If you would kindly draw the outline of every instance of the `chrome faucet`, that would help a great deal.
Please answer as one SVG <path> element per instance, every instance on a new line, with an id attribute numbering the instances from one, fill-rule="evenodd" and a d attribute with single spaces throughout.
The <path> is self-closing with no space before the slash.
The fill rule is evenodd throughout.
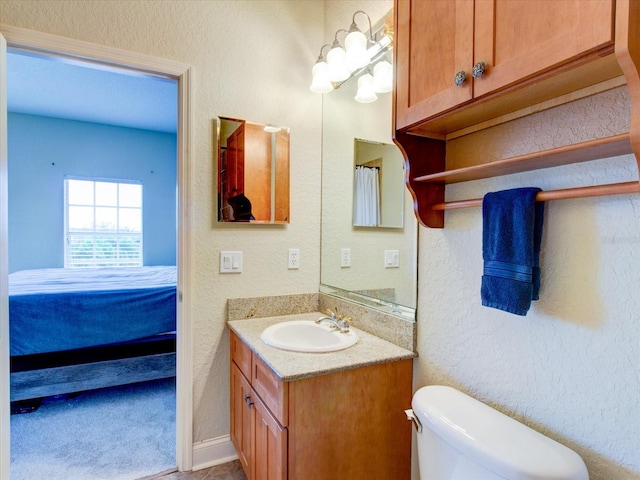
<path id="1" fill-rule="evenodd" d="M 324 321 L 328 323 L 333 327 L 337 329 L 342 333 L 349 333 L 349 326 L 351 322 L 351 318 L 340 315 L 336 316 L 336 314 L 329 309 L 327 309 L 326 312 L 328 316 L 323 316 L 314 321 L 317 325 Z"/>

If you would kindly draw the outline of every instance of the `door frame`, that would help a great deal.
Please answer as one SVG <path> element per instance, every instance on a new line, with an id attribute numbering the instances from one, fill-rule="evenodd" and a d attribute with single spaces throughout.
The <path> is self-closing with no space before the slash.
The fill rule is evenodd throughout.
<path id="1" fill-rule="evenodd" d="M 192 246 L 191 237 L 191 174 L 192 128 L 191 67 L 187 64 L 51 34 L 0 24 L 0 33 L 6 40 L 6 47 L 18 49 L 128 70 L 173 79 L 178 82 L 177 159 L 177 184 L 178 188 L 177 209 L 177 284 L 178 292 L 177 315 L 176 377 L 176 458 L 179 471 L 191 470 L 193 461 L 193 396 L 192 392 L 193 378 L 191 299 Z M 0 420 L 0 477 L 9 479 L 9 403 L 8 296 L 7 287 L 8 273 L 6 248 L 8 232 L 6 228 L 7 204 L 6 132 L 0 132 L 0 258 L 0 344 Z M 6 118 L 6 77 L 0 84 L 0 105 Z M 1 76 L 5 76 L 6 61 L 2 66 Z M 6 49 L 0 56 L 6 60 Z"/>

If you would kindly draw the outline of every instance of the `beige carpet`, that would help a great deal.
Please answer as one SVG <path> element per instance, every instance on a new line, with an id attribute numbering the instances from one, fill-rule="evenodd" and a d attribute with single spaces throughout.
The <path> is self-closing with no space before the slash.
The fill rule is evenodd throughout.
<path id="1" fill-rule="evenodd" d="M 134 480 L 175 467 L 175 378 L 167 379 L 85 392 L 75 396 L 63 396 L 46 398 L 39 409 L 32 413 L 11 416 L 11 480 L 45 479 L 50 480 Z"/>

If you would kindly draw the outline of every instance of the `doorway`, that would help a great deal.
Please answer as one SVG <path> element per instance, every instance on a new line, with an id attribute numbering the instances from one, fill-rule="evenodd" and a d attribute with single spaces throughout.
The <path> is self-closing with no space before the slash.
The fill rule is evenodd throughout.
<path id="1" fill-rule="evenodd" d="M 151 75 L 176 81 L 178 86 L 177 171 L 177 266 L 178 301 L 177 306 L 177 359 L 176 454 L 176 462 L 180 470 L 190 470 L 192 459 L 191 423 L 192 411 L 191 388 L 190 327 L 189 281 L 190 262 L 188 217 L 185 213 L 189 202 L 189 163 L 187 153 L 189 149 L 189 68 L 185 65 L 79 41 L 70 40 L 17 28 L 2 26 L 2 33 L 6 37 L 9 48 L 19 49 L 25 52 L 48 55 L 74 62 L 88 62 L 95 67 L 104 69 L 119 68 L 138 75 Z M 1 431 L 0 470 L 3 478 L 8 474 L 9 444 L 7 435 L 8 423 L 6 404 L 9 393 L 8 384 L 8 373 L 4 367 L 0 392 L 3 408 Z M 1 333 L 7 331 L 8 318 L 4 309 L 0 313 Z M 0 207 L 4 215 L 7 211 L 6 199 L 1 199 Z M 2 362 L 5 366 L 9 359 L 3 358 Z M 3 348 L 3 355 L 8 355 L 8 351 Z M 6 237 L 1 241 L 6 244 Z"/>

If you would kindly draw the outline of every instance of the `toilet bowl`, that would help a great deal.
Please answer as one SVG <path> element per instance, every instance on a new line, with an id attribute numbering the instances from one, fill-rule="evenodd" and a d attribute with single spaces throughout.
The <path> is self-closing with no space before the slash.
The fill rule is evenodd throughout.
<path id="1" fill-rule="evenodd" d="M 588 480 L 588 473 L 582 458 L 572 450 L 461 392 L 448 386 L 427 386 L 419 389 L 413 396 L 412 409 L 406 411 L 408 418 L 414 421 L 418 431 L 417 440 L 420 480 Z"/>

